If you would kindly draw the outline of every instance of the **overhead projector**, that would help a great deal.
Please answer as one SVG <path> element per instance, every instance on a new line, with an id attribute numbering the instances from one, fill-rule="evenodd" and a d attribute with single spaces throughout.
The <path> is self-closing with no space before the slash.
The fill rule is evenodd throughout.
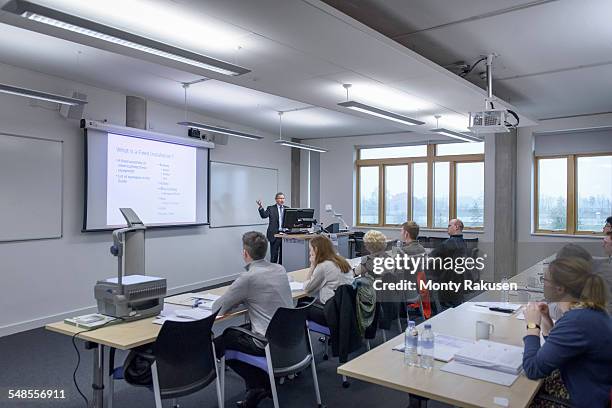
<path id="1" fill-rule="evenodd" d="M 475 134 L 490 133 L 505 133 L 511 131 L 509 130 L 515 126 L 509 124 L 508 120 L 511 115 L 508 110 L 502 109 L 492 109 L 488 110 L 474 112 L 470 112 L 469 124 L 468 129 Z"/>
<path id="2" fill-rule="evenodd" d="M 485 100 L 485 109 L 481 111 L 470 112 L 469 123 L 468 129 L 473 133 L 477 135 L 489 133 L 506 133 L 518 126 L 519 122 L 519 117 L 514 111 L 507 109 L 495 109 L 493 102 L 495 99 L 493 93 L 492 63 L 494 58 L 499 55 L 492 53 L 486 56 L 487 97 Z M 485 60 L 482 57 L 480 61 Z"/>

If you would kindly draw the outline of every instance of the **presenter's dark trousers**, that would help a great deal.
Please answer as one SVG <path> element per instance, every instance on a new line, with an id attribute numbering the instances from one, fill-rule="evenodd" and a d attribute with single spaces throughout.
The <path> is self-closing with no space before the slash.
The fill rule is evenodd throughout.
<path id="1" fill-rule="evenodd" d="M 270 240 L 270 244 L 271 262 L 274 263 L 282 264 L 282 238 L 277 238 L 275 237 Z"/>
<path id="2" fill-rule="evenodd" d="M 252 355 L 259 356 L 265 356 L 265 350 L 259 345 L 255 343 L 252 337 L 229 326 L 222 335 L 214 339 L 216 355 L 220 358 L 225 355 L 225 350 L 233 350 Z M 268 375 L 264 370 L 238 360 L 227 360 L 227 364 L 234 371 L 244 379 L 247 390 L 254 389 L 270 389 L 270 384 Z M 250 329 L 249 325 L 245 325 L 246 329 Z"/>

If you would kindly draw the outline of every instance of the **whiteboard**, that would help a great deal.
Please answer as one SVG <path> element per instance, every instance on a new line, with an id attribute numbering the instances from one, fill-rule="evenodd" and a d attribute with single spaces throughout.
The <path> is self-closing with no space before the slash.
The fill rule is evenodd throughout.
<path id="1" fill-rule="evenodd" d="M 260 218 L 257 208 L 256 200 L 261 199 L 264 203 L 273 200 L 275 195 L 278 191 L 278 170 L 274 169 L 211 161 L 210 182 L 210 227 L 237 226 L 267 224 L 269 220 Z"/>
<path id="2" fill-rule="evenodd" d="M 60 238 L 62 234 L 63 159 L 63 143 L 60 141 L 0 133 L 0 241 L 11 241 L 53 238 Z"/>

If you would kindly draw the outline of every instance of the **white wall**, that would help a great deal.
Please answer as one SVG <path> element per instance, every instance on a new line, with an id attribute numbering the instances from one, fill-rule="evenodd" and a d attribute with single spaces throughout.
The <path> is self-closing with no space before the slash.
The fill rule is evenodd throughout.
<path id="1" fill-rule="evenodd" d="M 570 242 L 577 243 L 584 246 L 594 255 L 603 256 L 601 245 L 601 238 L 574 236 L 548 236 L 536 235 L 532 233 L 533 217 L 533 132 L 574 129 L 602 126 L 612 126 L 612 114 L 601 114 L 569 118 L 565 118 L 540 121 L 540 125 L 536 127 L 520 128 L 518 136 L 517 147 L 517 219 L 518 255 L 517 270 L 522 270 L 543 258 L 554 253 L 561 247 Z M 612 152 L 612 139 L 607 147 Z M 602 228 L 605 220 L 602 219 Z"/>
<path id="2" fill-rule="evenodd" d="M 109 232 L 95 233 L 82 233 L 84 189 L 84 136 L 77 122 L 66 120 L 57 113 L 57 105 L 38 102 L 33 103 L 22 97 L 0 94 L 0 132 L 40 137 L 64 141 L 64 181 L 63 238 L 46 240 L 6 243 L 0 243 L 0 275 L 2 279 L 2 293 L 0 297 L 0 336 L 35 327 L 70 316 L 94 311 L 93 287 L 96 281 L 116 274 L 116 260 L 109 252 L 111 237 Z M 232 279 L 242 269 L 241 234 L 255 227 L 210 228 L 204 226 L 147 230 L 146 256 L 147 274 L 167 277 L 170 292 L 184 291 Z M 114 124 L 125 125 L 125 95 L 119 93 L 69 81 L 6 65 L 0 65 L 0 83 L 26 84 L 31 88 L 67 95 L 76 89 L 88 95 L 85 116 L 94 119 L 105 119 Z M 267 134 L 264 140 L 257 142 L 234 138 L 225 146 L 218 145 L 211 153 L 211 160 L 278 168 L 280 177 L 279 184 L 283 191 L 290 192 L 290 149 L 271 143 L 275 136 Z M 186 129 L 175 124 L 184 118 L 184 110 L 148 101 L 148 121 L 151 130 L 179 135 L 186 135 Z M 245 211 L 256 211 L 256 203 L 243 203 Z M 206 121 L 206 117 L 190 113 L 190 119 Z M 244 127 L 224 123 L 239 129 L 250 131 Z M 254 229 L 265 231 L 265 225 Z M 215 124 L 224 124 L 216 119 Z"/>
<path id="3" fill-rule="evenodd" d="M 324 208 L 325 204 L 332 204 L 335 210 L 342 214 L 347 223 L 354 225 L 356 221 L 355 209 L 356 205 L 356 173 L 355 168 L 356 146 L 373 146 L 407 144 L 416 144 L 429 141 L 432 137 L 415 133 L 404 134 L 346 137 L 327 139 L 307 139 L 308 143 L 328 149 L 328 153 L 322 153 L 320 163 L 320 208 Z M 480 233 L 465 232 L 466 237 L 478 237 L 480 247 L 487 252 L 487 268 L 482 275 L 482 279 L 488 279 L 492 272 L 488 264 L 492 265 L 493 255 L 490 245 L 493 239 L 494 172 L 495 145 L 493 136 L 488 136 L 485 140 L 485 229 Z M 399 238 L 400 233 L 398 228 L 378 228 L 389 238 L 395 239 Z M 421 235 L 447 237 L 446 231 L 421 229 Z M 326 225 L 335 220 L 328 213 L 322 212 L 322 222 Z"/>

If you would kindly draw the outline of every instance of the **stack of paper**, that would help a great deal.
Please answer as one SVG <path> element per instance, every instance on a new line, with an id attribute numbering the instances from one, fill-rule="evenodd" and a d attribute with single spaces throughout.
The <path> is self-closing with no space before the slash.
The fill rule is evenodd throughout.
<path id="1" fill-rule="evenodd" d="M 170 304 L 165 304 L 163 310 L 157 318 L 153 320 L 153 324 L 163 324 L 166 320 L 184 322 L 199 320 L 207 317 L 211 315 L 211 311 L 199 308 L 183 307 Z"/>
<path id="2" fill-rule="evenodd" d="M 290 282 L 290 287 L 292 291 L 303 291 L 304 289 L 304 283 L 302 282 Z"/>
<path id="3" fill-rule="evenodd" d="M 471 366 L 479 367 L 511 374 L 517 374 L 522 370 L 523 348 L 485 340 L 478 340 L 478 341 L 463 348 L 455 354 L 454 359 L 456 362 Z"/>
<path id="4" fill-rule="evenodd" d="M 168 297 L 164 299 L 164 303 L 187 306 L 193 306 L 194 302 L 194 293 L 183 293 L 185 294 L 181 294 Z"/>
<path id="5" fill-rule="evenodd" d="M 474 341 L 463 338 L 453 336 L 434 333 L 435 338 L 434 359 L 440 361 L 447 362 L 453 359 L 454 355 L 462 349 L 470 345 L 474 344 Z M 404 343 L 395 346 L 393 350 L 404 352 Z M 418 350 L 419 356 L 421 353 L 421 348 L 419 344 Z"/>

